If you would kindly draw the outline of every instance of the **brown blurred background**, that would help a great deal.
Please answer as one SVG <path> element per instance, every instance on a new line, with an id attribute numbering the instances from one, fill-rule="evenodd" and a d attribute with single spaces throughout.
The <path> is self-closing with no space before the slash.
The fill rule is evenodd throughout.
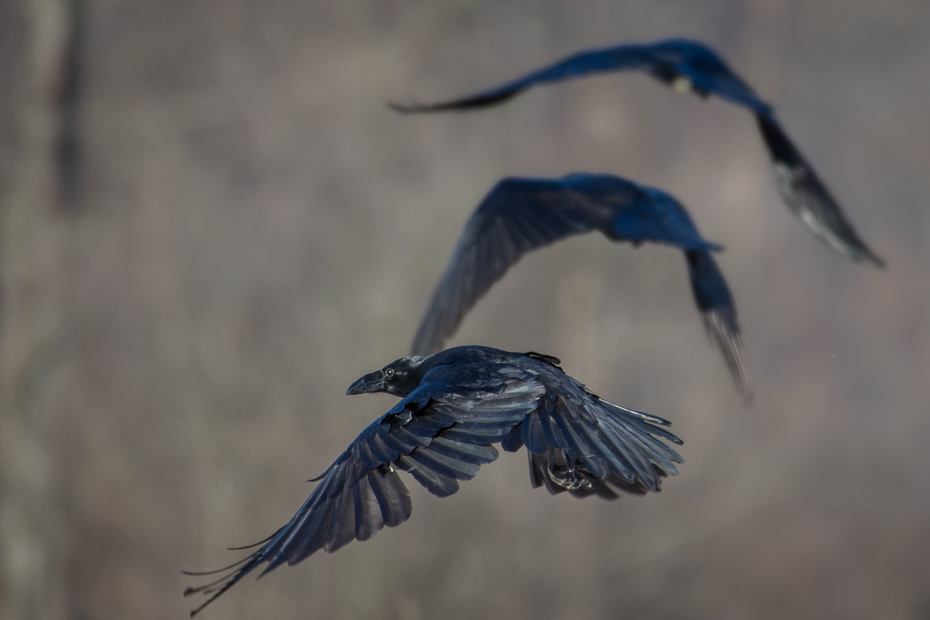
<path id="1" fill-rule="evenodd" d="M 406 353 L 415 327 L 467 216 L 500 176 L 606 171 L 665 188 L 687 204 L 704 235 L 727 246 L 719 260 L 736 296 L 755 382 L 756 405 L 745 411 L 693 308 L 681 253 L 666 248 L 617 246 L 594 234 L 528 256 L 474 309 L 453 341 L 557 354 L 567 370 L 605 398 L 672 419 L 687 462 L 659 495 L 605 503 L 531 491 L 524 455 L 505 455 L 450 499 L 437 500 L 408 478 L 415 508 L 411 521 L 372 539 L 241 584 L 205 611 L 203 618 L 553 618 L 930 618 L 930 213 L 930 5 L 924 0 L 505 1 L 309 0 L 0 0 L 0 619 L 182 619 L 198 600 L 182 599 L 183 569 L 212 569 L 241 557 L 223 548 L 260 540 L 289 519 L 312 488 L 302 481 L 321 472 L 393 398 L 343 396 L 350 381 Z M 866 241 L 890 263 L 885 272 L 847 262 L 814 239 L 781 203 L 752 116 L 726 103 L 681 97 L 643 75 L 612 76 L 535 90 L 504 107 L 482 113 L 405 118 L 388 111 L 384 101 L 445 98 L 497 83 L 581 48 L 674 36 L 694 36 L 715 47 L 778 110 L 789 132 L 833 190 Z"/>

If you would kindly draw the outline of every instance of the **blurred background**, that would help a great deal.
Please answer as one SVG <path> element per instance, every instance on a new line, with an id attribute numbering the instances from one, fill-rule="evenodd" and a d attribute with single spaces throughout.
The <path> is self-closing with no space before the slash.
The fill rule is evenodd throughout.
<path id="1" fill-rule="evenodd" d="M 666 189 L 688 206 L 704 236 L 727 247 L 718 259 L 737 300 L 756 392 L 756 405 L 746 411 L 694 310 L 680 251 L 611 244 L 595 234 L 527 256 L 471 313 L 452 342 L 557 354 L 568 372 L 609 400 L 669 418 L 682 439 L 685 464 L 659 495 L 608 502 L 552 496 L 530 488 L 524 454 L 505 454 L 448 500 L 435 499 L 408 477 L 415 513 L 404 526 L 239 585 L 204 611 L 202 618 L 716 618 L 930 618 L 930 213 L 930 62 L 930 4 L 922 0 L 629 0 L 310 1 L 274 0 L 0 0 L 0 619 L 183 619 L 200 598 L 182 599 L 184 586 L 202 583 L 178 572 L 216 568 L 242 557 L 224 548 L 259 541 L 289 519 L 313 488 L 303 481 L 323 471 L 362 428 L 396 402 L 388 396 L 344 397 L 349 382 L 403 355 L 466 218 L 499 177 L 603 170 Z M 676 36 L 695 37 L 716 48 L 779 111 L 783 124 L 838 198 L 865 241 L 890 264 L 885 271 L 851 263 L 818 242 L 782 205 L 752 116 L 726 103 L 679 96 L 642 74 L 615 75 L 533 90 L 506 106 L 480 113 L 406 117 L 388 111 L 386 100 L 440 100 L 495 84 L 583 48 Z"/>

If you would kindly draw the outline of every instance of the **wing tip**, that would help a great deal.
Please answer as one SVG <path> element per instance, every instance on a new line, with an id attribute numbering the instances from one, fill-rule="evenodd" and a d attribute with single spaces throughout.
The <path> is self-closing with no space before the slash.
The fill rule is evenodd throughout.
<path id="1" fill-rule="evenodd" d="M 786 181 L 793 186 L 791 190 L 797 193 L 813 191 L 821 201 L 834 210 L 833 221 L 815 213 L 811 214 L 829 233 L 820 230 L 800 214 L 796 213 L 808 228 L 835 250 L 856 262 L 867 262 L 879 269 L 886 269 L 886 262 L 866 246 L 811 166 L 792 142 L 776 120 L 773 114 L 757 114 L 756 115 L 763 138 L 776 170 L 776 180 L 779 176 L 778 165 L 802 171 L 798 178 L 809 178 L 813 183 L 813 189 L 796 188 L 796 179 L 790 178 Z M 784 200 L 793 211 L 797 211 L 798 207 L 792 205 L 793 199 L 786 193 L 779 180 L 779 190 Z"/>
<path id="2" fill-rule="evenodd" d="M 887 268 L 887 264 L 885 260 L 877 255 L 869 249 L 863 245 L 858 255 L 855 260 L 868 262 L 869 263 L 876 268 L 883 270 Z"/>
<path id="3" fill-rule="evenodd" d="M 461 110 L 458 106 L 446 103 L 428 104 L 424 104 L 413 100 L 407 104 L 390 101 L 386 101 L 387 108 L 404 115 L 439 112 L 453 110 Z"/>
<path id="4" fill-rule="evenodd" d="M 411 102 L 410 104 L 404 104 L 388 100 L 385 102 L 388 108 L 396 112 L 403 114 L 411 114 L 419 112 L 423 106 L 415 102 Z"/>
<path id="5" fill-rule="evenodd" d="M 752 383 L 735 308 L 730 305 L 710 309 L 701 313 L 708 336 L 717 346 L 723 357 L 729 369 L 736 388 L 742 397 L 746 408 L 750 408 L 754 400 Z"/>

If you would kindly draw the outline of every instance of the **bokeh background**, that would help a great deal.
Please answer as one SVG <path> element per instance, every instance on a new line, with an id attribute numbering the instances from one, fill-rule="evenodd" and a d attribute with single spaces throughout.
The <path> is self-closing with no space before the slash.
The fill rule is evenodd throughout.
<path id="1" fill-rule="evenodd" d="M 596 235 L 571 240 L 525 258 L 470 314 L 452 343 L 548 352 L 604 398 L 672 419 L 686 463 L 659 495 L 608 502 L 557 497 L 530 488 L 524 455 L 504 455 L 452 498 L 437 500 L 408 478 L 415 506 L 411 520 L 368 541 L 237 586 L 202 614 L 208 618 L 553 618 L 885 618 L 930 618 L 930 179 L 930 5 L 924 0 L 578 0 L 332 0 L 0 0 L 0 618 L 73 620 L 184 618 L 199 599 L 182 599 L 183 569 L 214 569 L 241 556 L 224 548 L 262 539 L 291 517 L 312 488 L 303 481 L 321 472 L 364 426 L 393 404 L 390 396 L 344 397 L 349 382 L 405 354 L 431 291 L 469 214 L 490 187 L 504 175 L 561 175 L 578 170 L 611 172 L 667 189 L 688 205 L 704 236 L 727 246 L 719 260 L 737 300 L 756 391 L 755 406 L 745 410 L 692 305 L 683 258 L 674 249 L 614 245 Z M 472 114 L 403 117 L 386 109 L 386 100 L 441 99 L 491 85 L 582 48 L 679 35 L 712 44 L 779 111 L 784 124 L 889 269 L 851 264 L 814 239 L 781 203 L 752 116 L 720 101 L 681 97 L 643 75 L 612 76 L 535 90 L 501 108 Z"/>

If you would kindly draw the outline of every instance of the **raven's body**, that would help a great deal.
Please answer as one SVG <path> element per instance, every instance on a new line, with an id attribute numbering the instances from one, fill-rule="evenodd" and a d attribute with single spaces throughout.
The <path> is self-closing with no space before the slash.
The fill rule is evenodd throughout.
<path id="1" fill-rule="evenodd" d="M 691 92 L 703 98 L 715 95 L 753 112 L 770 156 L 781 195 L 787 205 L 815 235 L 835 250 L 856 261 L 866 260 L 881 268 L 884 262 L 866 246 L 846 219 L 840 207 L 781 127 L 770 105 L 758 97 L 752 89 L 730 69 L 715 51 L 700 42 L 684 39 L 671 39 L 645 44 L 629 44 L 581 52 L 565 58 L 537 71 L 492 89 L 451 101 L 434 104 L 392 105 L 395 110 L 410 113 L 476 109 L 500 104 L 536 85 L 599 74 L 622 71 L 643 71 L 680 92 Z"/>
<path id="2" fill-rule="evenodd" d="M 722 353 L 739 389 L 748 403 L 751 399 L 751 389 L 736 309 L 729 288 L 711 253 L 719 247 L 702 239 L 684 207 L 665 192 L 607 174 L 573 174 L 560 179 L 528 178 L 507 178 L 498 183 L 480 204 L 466 225 L 414 339 L 411 353 L 425 356 L 440 349 L 447 338 L 453 335 L 467 312 L 524 254 L 570 236 L 597 230 L 613 241 L 664 243 L 682 249 L 685 255 L 695 302 L 711 335 Z"/>
<path id="3" fill-rule="evenodd" d="M 568 491 L 577 496 L 597 495 L 611 500 L 617 496 L 612 487 L 639 494 L 659 490 L 661 476 L 677 474 L 675 463 L 684 462 L 662 439 L 680 444 L 680 440 L 659 426 L 669 422 L 603 401 L 557 367 L 558 359 L 536 354 L 517 354 L 484 347 L 457 347 L 429 357 L 405 357 L 354 382 L 347 394 L 384 391 L 403 398 L 396 406 L 364 430 L 319 479 L 319 483 L 292 520 L 274 534 L 256 552 L 230 568 L 231 572 L 213 583 L 186 591 L 213 594 L 193 615 L 253 570 L 267 563 L 262 575 L 284 563 L 295 564 L 322 548 L 329 553 L 354 540 L 367 540 L 384 526 L 397 526 L 411 515 L 410 497 L 396 470 L 405 470 L 432 493 L 443 498 L 458 491 L 458 480 L 470 480 L 481 467 L 499 456 L 492 444 L 501 443 L 504 450 L 515 451 L 525 445 L 530 455 L 531 482 L 537 487 L 543 485 L 553 493 Z"/>

